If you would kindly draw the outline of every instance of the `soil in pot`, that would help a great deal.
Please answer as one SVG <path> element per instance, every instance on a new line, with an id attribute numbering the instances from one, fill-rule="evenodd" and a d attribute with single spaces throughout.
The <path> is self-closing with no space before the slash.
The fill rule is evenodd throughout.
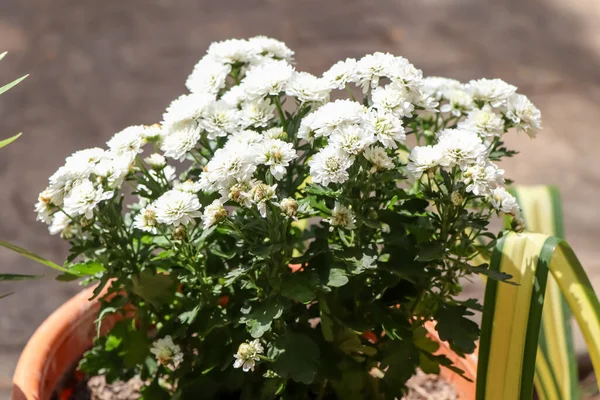
<path id="1" fill-rule="evenodd" d="M 111 384 L 107 384 L 103 376 L 96 376 L 88 379 L 79 380 L 72 389 L 67 389 L 61 395 L 57 396 L 57 400 L 134 400 L 139 398 L 139 391 L 142 386 L 142 380 L 135 378 L 127 382 L 119 382 Z M 419 371 L 406 383 L 409 389 L 409 393 L 402 400 L 454 400 L 458 399 L 455 389 L 445 380 L 437 375 L 429 375 Z"/>

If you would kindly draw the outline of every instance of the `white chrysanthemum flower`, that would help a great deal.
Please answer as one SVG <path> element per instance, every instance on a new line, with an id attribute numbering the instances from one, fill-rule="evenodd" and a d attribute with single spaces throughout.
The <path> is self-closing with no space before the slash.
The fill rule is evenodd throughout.
<path id="1" fill-rule="evenodd" d="M 476 133 L 472 131 L 461 129 L 446 129 L 439 133 L 438 146 L 441 150 L 443 157 L 440 164 L 445 167 L 452 167 L 456 165 L 463 169 L 472 164 L 477 160 L 484 157 L 486 153 L 486 148 L 482 141 Z"/>
<path id="2" fill-rule="evenodd" d="M 514 94 L 508 98 L 507 104 L 506 117 L 511 120 L 516 124 L 517 130 L 525 132 L 530 137 L 534 138 L 540 129 L 541 131 L 541 113 L 525 95 L 518 94 Z"/>
<path id="3" fill-rule="evenodd" d="M 270 186 L 266 184 L 261 182 L 256 184 L 250 191 L 250 199 L 257 207 L 261 216 L 266 219 L 266 207 L 267 203 L 273 199 L 276 199 L 276 192 L 277 184 Z"/>
<path id="4" fill-rule="evenodd" d="M 274 96 L 278 95 L 285 90 L 287 83 L 294 73 L 294 68 L 288 62 L 281 60 L 268 60 L 249 69 L 245 77 L 241 83 L 248 97 L 252 99 L 262 98 L 268 96 Z"/>
<path id="5" fill-rule="evenodd" d="M 202 190 L 209 192 L 213 192 L 223 188 L 228 188 L 237 181 L 245 181 L 249 180 L 256 169 L 256 163 L 253 152 L 249 151 L 247 147 L 240 145 L 229 145 L 229 142 L 226 147 L 216 151 L 213 157 L 204 168 L 204 172 L 200 176 L 200 181 L 202 185 Z"/>
<path id="6" fill-rule="evenodd" d="M 356 220 L 355 215 L 351 209 L 342 205 L 336 201 L 333 209 L 332 214 L 330 219 L 325 219 L 324 222 L 328 222 L 331 226 L 330 231 L 335 227 L 342 229 L 356 229 Z"/>
<path id="7" fill-rule="evenodd" d="M 268 139 L 254 146 L 254 150 L 256 155 L 256 163 L 269 166 L 270 172 L 276 180 L 282 179 L 286 173 L 286 169 L 291 161 L 297 157 L 297 153 L 292 144 L 278 139 Z"/>
<path id="8" fill-rule="evenodd" d="M 514 86 L 507 83 L 500 79 L 484 79 L 472 80 L 468 83 L 467 88 L 470 92 L 474 100 L 489 104 L 495 108 L 505 105 L 509 97 L 514 94 L 517 88 Z"/>
<path id="9" fill-rule="evenodd" d="M 196 194 L 201 191 L 202 188 L 200 182 L 196 182 L 189 179 L 187 181 L 181 182 L 175 184 L 174 189 L 175 190 L 188 193 Z"/>
<path id="10" fill-rule="evenodd" d="M 210 227 L 223 221 L 228 215 L 228 211 L 224 207 L 222 202 L 218 199 L 213 201 L 210 205 L 206 206 L 204 212 L 202 216 L 203 226 L 204 229 L 208 229 Z"/>
<path id="11" fill-rule="evenodd" d="M 257 47 L 246 40 L 240 39 L 230 39 L 224 41 L 214 42 L 210 45 L 207 51 L 207 56 L 221 63 L 228 64 L 248 63 L 257 60 L 258 56 Z"/>
<path id="12" fill-rule="evenodd" d="M 262 142 L 265 138 L 262 134 L 253 130 L 243 130 L 234 133 L 230 136 L 225 146 L 231 147 L 235 147 L 244 146 L 248 147 L 255 144 Z"/>
<path id="13" fill-rule="evenodd" d="M 462 89 L 462 83 L 457 80 L 443 77 L 432 76 L 434 77 L 427 77 L 423 78 L 421 87 L 422 91 L 435 99 L 435 100 L 440 101 L 444 99 L 448 100 L 449 96 L 448 95 L 451 91 L 456 90 Z"/>
<path id="14" fill-rule="evenodd" d="M 284 198 L 279 203 L 282 213 L 288 217 L 295 219 L 298 208 L 298 203 L 295 199 L 291 198 Z"/>
<path id="15" fill-rule="evenodd" d="M 110 148 L 111 152 L 119 156 L 126 156 L 132 159 L 138 154 L 142 152 L 142 147 L 145 143 L 145 139 L 143 135 L 146 127 L 139 125 L 141 126 L 131 126 L 115 134 L 107 143 L 108 147 Z"/>
<path id="16" fill-rule="evenodd" d="M 246 99 L 246 93 L 243 86 L 239 85 L 231 87 L 227 92 L 226 91 L 220 99 L 220 100 L 228 105 L 233 108 L 237 108 L 241 106 L 241 105 Z"/>
<path id="17" fill-rule="evenodd" d="M 418 69 L 405 58 L 398 56 L 391 58 L 385 66 L 386 70 L 386 77 L 390 79 L 392 83 L 400 87 L 402 87 L 412 92 L 419 92 L 422 85 L 423 76 L 422 71 Z"/>
<path id="18" fill-rule="evenodd" d="M 201 131 L 196 127 L 190 126 L 186 128 L 178 130 L 165 137 L 161 144 L 161 149 L 165 156 L 181 161 L 184 159 L 186 154 L 193 149 L 194 149 L 201 137 Z"/>
<path id="19" fill-rule="evenodd" d="M 195 93 L 195 94 L 183 95 L 172 101 L 163 115 L 163 120 L 162 125 L 165 136 L 183 129 L 192 127 L 197 128 L 197 122 L 201 117 L 205 109 L 214 102 L 214 96 L 206 94 Z"/>
<path id="20" fill-rule="evenodd" d="M 375 137 L 373 133 L 373 130 L 368 127 L 357 125 L 345 125 L 336 130 L 331 136 L 329 141 L 330 145 L 338 148 L 350 154 L 355 155 L 359 154 L 366 148 L 375 142 Z"/>
<path id="21" fill-rule="evenodd" d="M 221 89 L 225 88 L 227 78 L 231 70 L 231 65 L 217 61 L 209 57 L 203 57 L 195 66 L 192 73 L 191 73 L 186 82 L 186 87 L 193 93 L 208 94 L 216 96 Z"/>
<path id="22" fill-rule="evenodd" d="M 52 223 L 53 215 L 57 210 L 56 206 L 52 204 L 52 193 L 51 189 L 47 188 L 39 194 L 37 202 L 34 209 L 37 214 L 37 220 L 48 224 Z"/>
<path id="23" fill-rule="evenodd" d="M 167 163 L 166 159 L 163 155 L 156 153 L 154 153 L 144 159 L 144 160 L 151 168 L 156 169 L 161 169 L 165 167 Z"/>
<path id="24" fill-rule="evenodd" d="M 327 146 L 314 155 L 312 159 L 308 163 L 310 167 L 310 173 L 315 183 L 321 184 L 326 186 L 330 183 L 345 183 L 349 178 L 348 170 L 352 165 L 355 159 L 350 155 L 341 149 L 331 146 Z"/>
<path id="25" fill-rule="evenodd" d="M 406 89 L 393 84 L 383 87 L 379 87 L 373 90 L 372 94 L 373 106 L 379 110 L 391 113 L 400 118 L 407 117 L 411 117 L 415 107 L 411 101 L 411 94 Z"/>
<path id="26" fill-rule="evenodd" d="M 265 138 L 272 139 L 278 139 L 283 140 L 287 139 L 288 135 L 287 134 L 283 129 L 282 127 L 273 127 L 263 132 L 262 134 Z"/>
<path id="27" fill-rule="evenodd" d="M 467 113 L 474 108 L 474 104 L 473 99 L 471 95 L 464 90 L 459 88 L 448 91 L 446 95 L 446 99 L 448 103 L 441 106 L 439 111 L 446 113 L 451 113 L 454 117 L 459 117 L 463 114 Z"/>
<path id="28" fill-rule="evenodd" d="M 515 197 L 509 193 L 506 189 L 502 187 L 497 188 L 493 189 L 490 198 L 491 202 L 493 206 L 498 212 L 502 212 L 508 214 L 518 217 L 520 213 L 520 208 Z"/>
<path id="29" fill-rule="evenodd" d="M 418 146 L 413 148 L 409 156 L 409 161 L 407 165 L 407 170 L 414 179 L 418 179 L 426 171 L 437 167 L 441 164 L 443 156 L 440 146 Z"/>
<path id="30" fill-rule="evenodd" d="M 95 165 L 93 172 L 104 183 L 106 183 L 109 188 L 114 189 L 119 188 L 127 176 L 133 169 L 133 161 L 130 155 L 121 155 L 121 156 L 110 153 L 110 158 L 106 158 Z"/>
<path id="31" fill-rule="evenodd" d="M 234 356 L 235 360 L 234 364 L 234 368 L 242 368 L 244 372 L 254 371 L 255 366 L 256 362 L 260 360 L 259 354 L 263 354 L 264 349 L 258 338 L 248 343 L 243 343 L 238 347 L 238 351 Z"/>
<path id="32" fill-rule="evenodd" d="M 389 53 L 375 52 L 377 53 L 366 55 L 357 62 L 356 71 L 357 84 L 363 89 L 363 93 L 367 93 L 370 88 L 374 89 L 378 87 L 378 84 L 381 77 L 386 77 L 389 69 L 388 65 L 390 65 L 395 57 Z"/>
<path id="33" fill-rule="evenodd" d="M 233 201 L 245 207 L 249 207 L 252 205 L 251 196 L 250 191 L 251 193 L 252 188 L 258 184 L 256 180 L 239 180 L 229 187 L 222 187 L 220 191 L 222 197 L 221 202 Z"/>
<path id="34" fill-rule="evenodd" d="M 141 134 L 144 139 L 148 142 L 155 142 L 160 141 L 163 135 L 163 128 L 161 124 L 155 123 L 155 124 L 144 126 L 144 129 Z"/>
<path id="35" fill-rule="evenodd" d="M 306 72 L 295 72 L 287 84 L 286 90 L 286 94 L 297 98 L 302 103 L 306 103 L 310 102 L 317 103 L 323 103 L 329 100 L 330 89 L 326 81 Z"/>
<path id="36" fill-rule="evenodd" d="M 327 103 L 305 117 L 302 121 L 299 130 L 298 137 L 304 139 L 309 140 L 313 137 L 328 136 L 341 126 L 353 124 L 362 124 L 367 117 L 367 108 L 358 102 L 347 100 L 337 100 L 333 102 Z"/>
<path id="37" fill-rule="evenodd" d="M 401 120 L 392 114 L 384 111 L 370 111 L 368 123 L 372 126 L 376 139 L 385 147 L 395 149 L 397 148 L 397 143 L 401 143 L 405 141 L 406 137 L 403 125 Z"/>
<path id="38" fill-rule="evenodd" d="M 168 335 L 163 338 L 157 339 L 152 345 L 150 352 L 155 355 L 156 358 L 159 363 L 165 366 L 173 365 L 176 369 L 183 360 L 183 354 L 179 345 L 175 344 L 171 336 Z"/>
<path id="39" fill-rule="evenodd" d="M 258 36 L 247 39 L 251 46 L 255 48 L 260 56 L 279 59 L 288 61 L 292 60 L 294 55 L 294 51 L 287 47 L 287 46 L 284 42 L 271 38 L 263 36 Z"/>
<path id="40" fill-rule="evenodd" d="M 79 231 L 79 226 L 73 223 L 72 219 L 62 211 L 58 211 L 53 215 L 52 222 L 49 227 L 49 233 L 52 235 L 60 234 L 61 237 L 65 239 L 70 239 L 76 235 Z"/>
<path id="41" fill-rule="evenodd" d="M 357 62 L 354 58 L 349 58 L 343 61 L 339 61 L 323 74 L 322 78 L 328 85 L 330 89 L 344 89 L 348 83 L 358 81 L 357 70 Z"/>
<path id="42" fill-rule="evenodd" d="M 105 200 L 112 198 L 114 193 L 111 191 L 106 192 L 100 187 L 96 187 L 90 180 L 85 179 L 73 187 L 69 192 L 64 199 L 64 212 L 71 217 L 76 217 L 82 215 L 89 219 L 92 219 L 94 215 L 94 211 L 99 203 Z"/>
<path id="43" fill-rule="evenodd" d="M 52 203 L 59 206 L 63 204 L 63 200 L 66 193 L 78 182 L 88 177 L 90 172 L 88 168 L 92 167 L 89 164 L 84 173 L 81 173 L 73 170 L 66 165 L 59 168 L 49 179 L 49 185 L 48 190 L 52 197 L 51 199 Z"/>
<path id="44" fill-rule="evenodd" d="M 465 190 L 479 196 L 490 193 L 491 190 L 496 188 L 504 183 L 504 170 L 501 169 L 496 165 L 491 162 L 483 160 L 480 160 L 475 164 L 465 169 L 463 173 L 463 181 L 467 186 Z"/>
<path id="45" fill-rule="evenodd" d="M 176 227 L 180 225 L 187 225 L 194 222 L 194 218 L 201 217 L 200 211 L 201 205 L 196 195 L 188 192 L 184 192 L 177 190 L 170 190 L 158 198 L 153 204 L 158 222 L 168 225 L 172 225 Z"/>
<path id="46" fill-rule="evenodd" d="M 255 128 L 267 127 L 275 115 L 276 106 L 268 99 L 258 99 L 256 100 L 244 102 L 241 109 L 241 125 L 245 127 L 257 127 Z"/>
<path id="47" fill-rule="evenodd" d="M 489 107 L 484 107 L 481 109 L 476 109 L 470 112 L 465 120 L 458 124 L 458 128 L 470 130 L 475 132 L 483 138 L 497 137 L 502 135 L 504 132 L 504 120 Z"/>
<path id="48" fill-rule="evenodd" d="M 91 172 L 94 165 L 110 157 L 110 153 L 100 148 L 90 148 L 88 149 L 80 150 L 67 157 L 65 161 L 65 166 L 73 172 L 83 177 Z M 123 131 L 123 132 L 127 131 L 129 128 Z"/>
<path id="49" fill-rule="evenodd" d="M 239 125 L 239 111 L 233 108 L 226 103 L 221 101 L 217 101 L 205 108 L 202 114 L 202 119 L 199 120 L 199 126 L 207 132 L 208 139 L 213 140 L 219 137 L 227 136 L 237 130 Z"/>
<path id="50" fill-rule="evenodd" d="M 153 206 L 149 205 L 141 210 L 134 218 L 134 227 L 140 230 L 154 234 L 158 234 L 156 213 Z"/>
<path id="51" fill-rule="evenodd" d="M 373 173 L 384 170 L 389 170 L 394 168 L 394 164 L 391 158 L 387 154 L 386 150 L 383 148 L 378 146 L 374 146 L 369 148 L 365 150 L 363 154 L 366 159 L 373 165 L 369 172 Z"/>

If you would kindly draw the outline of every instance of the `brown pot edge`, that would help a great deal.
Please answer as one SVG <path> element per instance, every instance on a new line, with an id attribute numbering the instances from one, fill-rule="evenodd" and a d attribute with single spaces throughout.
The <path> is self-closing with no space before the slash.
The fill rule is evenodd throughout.
<path id="1" fill-rule="evenodd" d="M 41 324 L 28 341 L 19 359 L 13 378 L 12 400 L 49 400 L 53 390 L 67 372 L 78 360 L 91 344 L 90 332 L 94 332 L 94 321 L 100 306 L 97 299 L 90 301 L 95 287 L 88 287 L 70 299 L 56 310 Z M 477 372 L 477 352 L 462 358 L 457 355 L 451 350 L 446 342 L 441 341 L 435 329 L 434 323 L 427 323 L 426 327 L 432 339 L 441 344 L 437 354 L 444 354 L 459 368 L 463 370 L 471 382 L 461 377 L 454 372 L 446 368 L 442 368 L 441 375 L 453 385 L 459 394 L 461 400 L 475 400 L 475 380 Z M 81 327 L 85 328 L 82 335 Z"/>

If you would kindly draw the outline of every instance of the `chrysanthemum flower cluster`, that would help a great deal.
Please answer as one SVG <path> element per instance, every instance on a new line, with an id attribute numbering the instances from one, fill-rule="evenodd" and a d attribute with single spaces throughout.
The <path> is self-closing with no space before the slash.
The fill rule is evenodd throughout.
<path id="1" fill-rule="evenodd" d="M 465 321 L 476 302 L 457 301 L 461 277 L 476 272 L 485 274 L 486 266 L 473 266 L 472 258 L 494 245 L 496 236 L 486 230 L 493 214 L 507 214 L 519 227 L 519 207 L 505 187 L 504 172 L 495 162 L 514 153 L 504 147 L 503 136 L 512 129 L 534 137 L 541 128 L 540 112 L 517 88 L 498 79 L 480 79 L 464 84 L 452 79 L 425 76 L 405 58 L 382 52 L 337 62 L 320 77 L 295 69 L 292 50 L 276 39 L 256 37 L 213 43 L 185 82 L 189 91 L 169 104 L 159 123 L 127 127 L 107 142 L 107 149 L 96 148 L 75 152 L 51 178 L 36 207 L 38 218 L 73 245 L 67 264 L 73 274 L 109 287 L 102 315 L 119 311 L 127 302 L 136 308 L 135 325 L 125 319 L 83 359 L 81 368 L 89 372 L 120 370 L 119 378 L 141 373 L 149 388 L 185 398 L 202 386 L 206 398 L 231 393 L 308 396 L 318 393 L 348 398 L 346 379 L 354 379 L 356 393 L 393 397 L 401 394 L 404 382 L 424 358 L 436 365 L 450 362 L 431 354 L 421 325 L 436 318 L 443 337 L 460 354 L 472 351 L 478 331 Z M 467 341 L 443 330 L 446 324 L 462 324 Z M 407 359 L 402 365 L 390 361 L 397 352 Z M 375 332 L 377 340 L 366 340 L 362 332 Z M 374 367 L 385 372 L 375 377 L 369 373 Z M 368 383 L 381 378 L 380 386 Z"/>

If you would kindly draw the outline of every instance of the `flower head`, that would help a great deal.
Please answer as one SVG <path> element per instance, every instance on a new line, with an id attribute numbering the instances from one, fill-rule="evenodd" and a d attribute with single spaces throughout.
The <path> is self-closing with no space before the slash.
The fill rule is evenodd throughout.
<path id="1" fill-rule="evenodd" d="M 452 167 L 457 165 L 463 169 L 472 164 L 477 160 L 485 155 L 486 149 L 478 135 L 473 131 L 461 129 L 447 129 L 439 133 L 439 141 L 437 146 L 441 149 L 442 155 L 441 165 L 447 167 Z"/>
<path id="2" fill-rule="evenodd" d="M 260 360 L 259 354 L 263 354 L 264 349 L 258 338 L 252 341 L 240 344 L 237 352 L 234 356 L 235 360 L 234 364 L 234 368 L 242 368 L 245 373 L 251 370 L 254 371 L 255 366 L 256 362 Z"/>
<path id="3" fill-rule="evenodd" d="M 160 223 L 173 226 L 186 225 L 194 222 L 194 219 L 201 216 L 200 210 L 201 206 L 197 196 L 194 194 L 177 190 L 170 190 L 157 199 L 153 204 L 156 216 L 156 220 Z"/>
<path id="4" fill-rule="evenodd" d="M 213 201 L 210 205 L 206 206 L 204 212 L 202 216 L 203 226 L 205 230 L 212 226 L 221 222 L 226 219 L 228 215 L 228 211 L 224 207 L 222 202 L 218 199 Z"/>
<path id="5" fill-rule="evenodd" d="M 73 218 L 79 216 L 84 216 L 89 219 L 93 218 L 94 212 L 99 203 L 105 200 L 112 198 L 114 194 L 112 191 L 106 191 L 102 188 L 94 185 L 90 180 L 86 179 L 73 186 L 64 200 L 64 210 L 67 215 Z"/>
<path id="6" fill-rule="evenodd" d="M 497 114 L 489 107 L 485 107 L 481 109 L 475 109 L 469 113 L 467 119 L 458 124 L 458 127 L 464 129 L 476 132 L 480 137 L 484 138 L 501 136 L 504 132 L 504 123 L 501 117 Z"/>
<path id="7" fill-rule="evenodd" d="M 437 167 L 441 164 L 443 156 L 440 146 L 418 146 L 413 148 L 409 156 L 409 161 L 407 165 L 407 171 L 411 174 L 414 179 L 419 179 L 424 172 Z"/>
<path id="8" fill-rule="evenodd" d="M 154 354 L 159 363 L 166 366 L 171 365 L 176 369 L 183 360 L 183 354 L 179 345 L 175 344 L 171 336 L 168 335 L 163 338 L 157 339 L 152 345 L 150 352 Z"/>
<path id="9" fill-rule="evenodd" d="M 286 95 L 295 97 L 302 103 L 306 103 L 310 102 L 317 103 L 325 103 L 329 98 L 330 89 L 328 83 L 324 80 L 306 72 L 295 72 L 287 84 Z"/>
<path id="10" fill-rule="evenodd" d="M 256 158 L 256 163 L 269 166 L 270 172 L 275 179 L 279 180 L 283 178 L 286 172 L 286 169 L 291 161 L 298 156 L 291 143 L 287 143 L 278 139 L 268 139 L 255 146 Z"/>
<path id="11" fill-rule="evenodd" d="M 373 165 L 369 172 L 373 173 L 384 170 L 388 170 L 393 169 L 395 165 L 392 160 L 387 154 L 386 150 L 383 148 L 378 146 L 374 146 L 369 148 L 365 150 L 363 154 L 366 159 Z"/>
<path id="12" fill-rule="evenodd" d="M 332 230 L 334 226 L 341 229 L 356 229 L 356 219 L 354 214 L 351 209 L 345 206 L 338 202 L 335 202 L 334 208 L 332 212 L 331 218 L 323 221 L 330 223 Z"/>
<path id="13" fill-rule="evenodd" d="M 154 234 L 158 233 L 157 226 L 157 222 L 156 213 L 153 206 L 150 205 L 139 212 L 134 219 L 134 225 L 137 229 L 148 232 Z"/>
<path id="14" fill-rule="evenodd" d="M 349 82 L 356 82 L 358 77 L 357 74 L 357 62 L 354 58 L 349 58 L 343 61 L 339 61 L 323 74 L 322 78 L 327 84 L 330 89 L 344 89 Z"/>
<path id="15" fill-rule="evenodd" d="M 514 94 L 507 100 L 507 106 L 506 117 L 510 119 L 516 126 L 518 130 L 524 132 L 531 137 L 535 137 L 541 128 L 541 114 L 539 109 L 535 107 L 531 101 L 526 96 L 519 94 Z"/>
<path id="16" fill-rule="evenodd" d="M 193 71 L 186 81 L 186 87 L 193 93 L 208 94 L 216 96 L 219 91 L 225 87 L 227 78 L 231 70 L 231 65 L 229 64 L 218 61 L 210 57 L 205 57 L 196 64 Z"/>
<path id="17" fill-rule="evenodd" d="M 339 148 L 332 146 L 327 146 L 315 155 L 313 157 L 309 162 L 310 172 L 314 182 L 324 185 L 328 185 L 330 183 L 345 183 L 349 178 L 348 169 L 352 166 L 354 159 L 351 155 Z"/>
<path id="18" fill-rule="evenodd" d="M 499 212 L 512 215 L 516 217 L 520 216 L 520 208 L 515 197 L 509 193 L 506 189 L 502 187 L 497 188 L 492 190 L 490 197 L 491 202 L 495 209 Z"/>
<path id="19" fill-rule="evenodd" d="M 467 88 L 470 92 L 474 100 L 488 104 L 495 108 L 505 105 L 509 97 L 516 91 L 516 87 L 507 83 L 500 79 L 487 79 L 483 78 L 478 80 L 471 80 L 467 86 Z"/>
<path id="20" fill-rule="evenodd" d="M 504 171 L 491 162 L 483 160 L 480 160 L 475 164 L 467 168 L 463 172 L 463 181 L 467 186 L 465 191 L 478 195 L 482 195 L 490 193 L 491 191 L 504 183 Z"/>

